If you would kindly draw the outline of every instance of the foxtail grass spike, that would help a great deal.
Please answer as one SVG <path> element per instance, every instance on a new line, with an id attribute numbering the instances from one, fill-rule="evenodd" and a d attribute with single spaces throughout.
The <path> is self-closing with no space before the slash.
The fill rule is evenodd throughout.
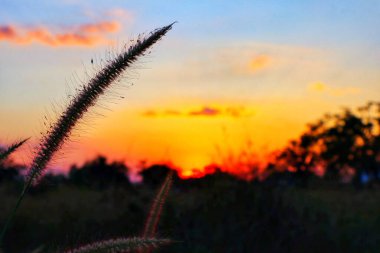
<path id="1" fill-rule="evenodd" d="M 10 146 L 5 150 L 2 152 L 0 152 L 0 162 L 5 159 L 11 154 L 15 151 L 26 142 L 31 138 L 26 138 L 28 139 L 25 139 L 21 141 L 15 143 Z"/>
<path id="2" fill-rule="evenodd" d="M 137 237 L 133 238 L 122 238 L 96 242 L 91 244 L 85 245 L 76 249 L 67 251 L 66 253 L 106 253 L 110 252 L 114 253 L 131 252 L 137 252 L 140 250 L 157 248 L 163 245 L 171 243 L 169 239 L 145 238 L 140 238 Z"/>
<path id="3" fill-rule="evenodd" d="M 162 211 L 162 209 L 168 195 L 170 189 L 173 182 L 173 171 L 170 171 L 166 177 L 159 191 L 154 199 L 145 224 L 143 235 L 144 238 L 154 237 L 157 229 L 158 224 Z"/>
<path id="4" fill-rule="evenodd" d="M 112 84 L 116 80 L 121 76 L 125 69 L 131 66 L 139 57 L 144 55 L 145 51 L 163 37 L 172 27 L 174 23 L 162 28 L 154 30 L 148 37 L 139 40 L 127 50 L 123 53 L 119 55 L 97 73 L 94 77 L 90 79 L 88 84 L 82 88 L 80 92 L 73 99 L 65 111 L 61 115 L 56 123 L 54 124 L 50 134 L 42 138 L 40 145 L 39 150 L 34 159 L 28 174 L 29 181 L 35 180 L 43 171 L 55 152 L 59 149 L 68 138 L 70 133 L 76 124 L 92 106 L 96 103 L 98 99 Z"/>
<path id="5" fill-rule="evenodd" d="M 22 191 L 11 214 L 6 222 L 0 235 L 0 248 L 6 230 L 25 194 L 31 185 L 38 180 L 39 177 L 43 172 L 55 153 L 60 149 L 69 136 L 71 132 L 77 123 L 91 107 L 95 105 L 100 96 L 104 94 L 112 85 L 116 81 L 120 78 L 123 72 L 135 62 L 140 57 L 144 55 L 148 48 L 149 48 L 163 37 L 172 27 L 174 23 L 169 25 L 152 31 L 149 35 L 144 38 L 140 38 L 132 45 L 128 49 L 117 56 L 104 67 L 98 71 L 70 102 L 68 106 L 58 119 L 46 136 L 42 137 L 39 147 L 29 169 L 25 183 Z"/>

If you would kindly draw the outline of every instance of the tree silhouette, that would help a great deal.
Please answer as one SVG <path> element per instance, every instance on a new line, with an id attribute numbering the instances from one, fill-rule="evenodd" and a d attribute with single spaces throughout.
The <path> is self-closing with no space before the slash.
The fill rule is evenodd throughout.
<path id="1" fill-rule="evenodd" d="M 379 181 L 380 163 L 380 103 L 370 102 L 354 111 L 346 108 L 342 113 L 333 115 L 327 114 L 320 120 L 313 124 L 309 124 L 308 129 L 298 140 L 291 141 L 287 147 L 278 155 L 277 160 L 278 164 L 287 167 L 288 170 L 293 171 L 295 176 L 301 178 L 306 183 L 312 172 L 317 173 L 322 166 L 327 179 L 334 180 L 352 181 L 357 184 Z"/>
<path id="2" fill-rule="evenodd" d="M 130 185 L 129 179 L 126 174 L 128 169 L 122 162 L 118 162 L 108 163 L 106 158 L 102 156 L 98 156 L 97 158 L 92 161 L 86 163 L 83 167 L 79 168 L 74 166 L 70 169 L 69 176 L 70 181 L 74 183 L 79 185 L 94 186 L 98 188 L 104 188 L 111 185 L 120 184 L 124 186 Z"/>

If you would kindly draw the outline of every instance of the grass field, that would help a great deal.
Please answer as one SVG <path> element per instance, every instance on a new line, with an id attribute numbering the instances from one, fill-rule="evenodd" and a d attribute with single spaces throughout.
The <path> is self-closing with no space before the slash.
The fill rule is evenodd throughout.
<path id="1" fill-rule="evenodd" d="M 380 215 L 379 190 L 356 190 L 347 186 L 312 186 L 307 189 L 292 187 L 275 187 L 262 184 L 244 182 L 225 175 L 214 175 L 198 180 L 176 182 L 170 194 L 159 225 L 159 236 L 172 238 L 175 242 L 156 252 L 377 252 L 380 244 Z M 120 236 L 132 236 L 141 234 L 150 203 L 158 187 L 151 185 L 112 185 L 105 187 L 78 186 L 68 183 L 52 184 L 45 188 L 35 189 L 25 198 L 5 239 L 6 252 L 26 252 L 43 246 L 43 252 L 49 252 L 71 248 L 86 242 Z M 0 197 L 4 206 L 0 211 L 0 220 L 3 221 L 16 200 L 19 190 L 15 183 L 2 183 L 0 187 Z"/>

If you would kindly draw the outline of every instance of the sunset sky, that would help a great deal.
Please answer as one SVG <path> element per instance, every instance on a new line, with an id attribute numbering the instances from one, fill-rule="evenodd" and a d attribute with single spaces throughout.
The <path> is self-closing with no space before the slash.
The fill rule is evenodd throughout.
<path id="1" fill-rule="evenodd" d="M 238 154 L 249 149 L 262 155 L 286 145 L 289 140 L 298 136 L 305 128 L 306 123 L 314 121 L 327 112 L 337 112 L 343 107 L 356 107 L 370 100 L 378 100 L 380 92 L 380 0 L 315 1 L 92 1 L 62 0 L 26 1 L 1 0 L 0 16 L 0 143 L 7 144 L 25 137 L 33 137 L 28 145 L 13 158 L 28 165 L 34 147 L 45 129 L 45 117 L 52 122 L 80 82 L 107 57 L 107 52 L 115 53 L 139 34 L 178 21 L 165 38 L 152 48 L 152 52 L 126 74 L 121 86 L 115 87 L 88 116 L 73 135 L 73 139 L 51 165 L 51 169 L 64 169 L 73 163 L 82 163 L 100 154 L 126 162 L 129 166 L 136 167 L 144 160 L 148 162 L 169 162 L 183 169 L 185 174 L 191 174 L 190 169 L 201 170 L 206 165 L 223 160 L 223 156 L 230 152 Z"/>

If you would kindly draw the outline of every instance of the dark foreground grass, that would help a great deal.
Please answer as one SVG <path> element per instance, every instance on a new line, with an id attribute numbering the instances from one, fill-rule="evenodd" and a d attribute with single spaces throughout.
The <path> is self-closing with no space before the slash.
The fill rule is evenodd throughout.
<path id="1" fill-rule="evenodd" d="M 158 236 L 169 237 L 176 242 L 162 250 L 162 252 L 329 252 L 378 252 L 380 244 L 380 190 L 357 190 L 346 188 L 324 186 L 312 189 L 289 188 L 275 188 L 238 181 L 232 178 L 215 176 L 198 182 L 175 184 L 168 199 L 159 225 Z M 27 252 L 44 245 L 44 252 L 52 252 L 76 246 L 93 240 L 121 236 L 132 236 L 140 233 L 152 199 L 158 188 L 150 186 L 112 186 L 100 189 L 70 185 L 50 186 L 46 191 L 32 191 L 20 210 L 6 237 L 5 252 Z M 9 184 L 1 183 L 0 188 L 0 197 L 3 206 L 0 210 L 0 226 L 16 200 L 18 191 L 13 183 Z"/>

